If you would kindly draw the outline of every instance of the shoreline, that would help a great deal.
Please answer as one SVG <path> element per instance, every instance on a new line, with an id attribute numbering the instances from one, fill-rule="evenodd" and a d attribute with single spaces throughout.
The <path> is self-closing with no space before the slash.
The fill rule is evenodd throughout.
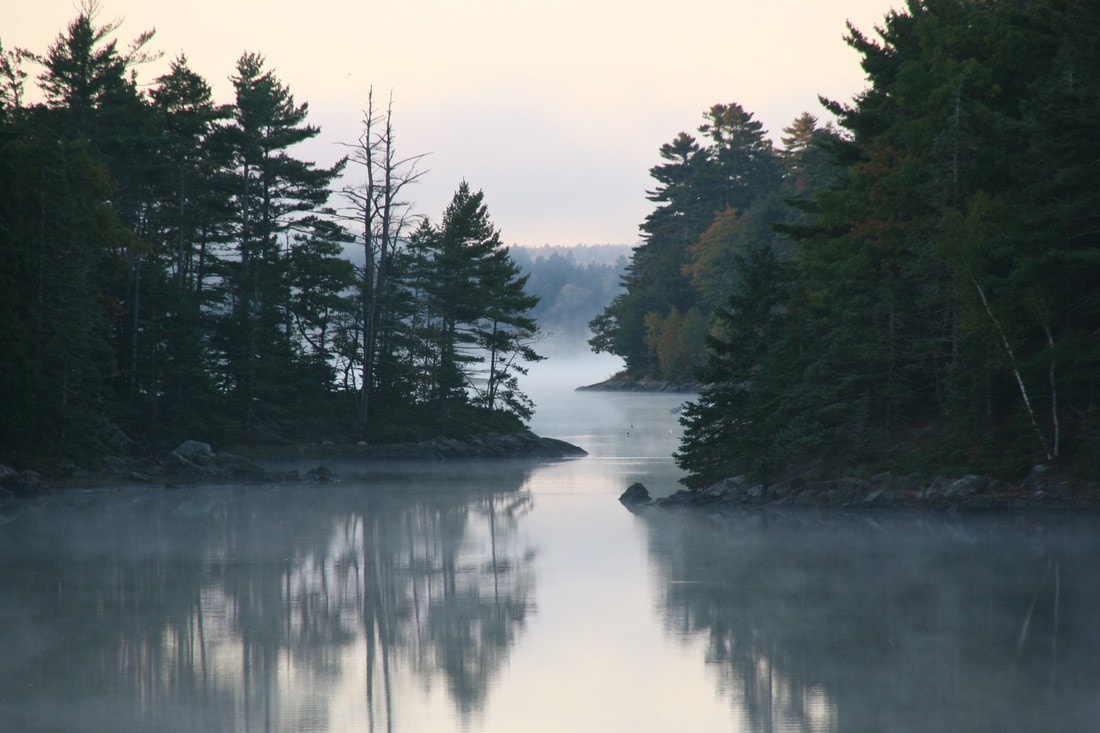
<path id="1" fill-rule="evenodd" d="M 588 385 L 583 385 L 575 388 L 574 392 L 593 391 L 622 392 L 663 392 L 697 394 L 701 391 L 702 385 L 696 382 L 684 382 L 656 380 L 643 378 L 635 379 L 627 376 L 626 372 L 620 372 L 603 381 Z"/>
<path id="2" fill-rule="evenodd" d="M 514 433 L 474 437 L 464 440 L 440 437 L 418 442 L 373 445 L 363 444 L 327 444 L 299 446 L 278 446 L 262 445 L 242 447 L 251 457 L 225 451 L 217 452 L 207 443 L 193 440 L 185 441 L 168 453 L 139 456 L 104 456 L 102 468 L 90 469 L 71 463 L 63 465 L 57 473 L 43 474 L 33 470 L 19 471 L 0 465 L 0 498 L 30 496 L 70 490 L 108 488 L 123 485 L 142 485 L 174 488 L 242 484 L 293 483 L 325 483 L 339 480 L 339 475 L 324 465 L 325 461 L 377 463 L 406 461 L 423 463 L 508 460 L 553 461 L 586 456 L 588 451 L 565 441 L 539 436 L 527 430 Z M 278 470 L 278 463 L 314 462 L 318 465 L 305 471 L 296 469 Z"/>
<path id="3" fill-rule="evenodd" d="M 895 476 L 889 473 L 879 474 L 868 480 L 853 478 L 822 480 L 791 479 L 770 484 L 747 481 L 744 477 L 728 478 L 699 491 L 679 490 L 666 497 L 652 498 L 642 483 L 634 483 L 618 499 L 631 512 L 639 514 L 649 509 L 725 510 L 771 508 L 913 509 L 937 512 L 1014 512 L 1034 510 L 1100 512 L 1100 481 L 1074 479 L 1046 466 L 1036 466 L 1021 481 L 1007 482 L 989 476 L 970 474 L 955 478 L 939 477 L 927 481 L 915 476 Z"/>

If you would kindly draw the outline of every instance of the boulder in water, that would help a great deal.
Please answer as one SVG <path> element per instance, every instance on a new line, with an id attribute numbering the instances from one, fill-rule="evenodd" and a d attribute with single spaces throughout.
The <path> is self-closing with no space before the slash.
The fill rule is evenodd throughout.
<path id="1" fill-rule="evenodd" d="M 649 492 L 640 482 L 635 482 L 619 497 L 619 501 L 631 511 L 635 513 L 639 512 L 651 503 L 651 498 Z"/>

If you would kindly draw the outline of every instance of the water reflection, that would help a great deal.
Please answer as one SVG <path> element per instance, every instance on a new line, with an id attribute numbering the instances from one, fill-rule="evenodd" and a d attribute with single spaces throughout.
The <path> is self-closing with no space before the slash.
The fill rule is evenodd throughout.
<path id="1" fill-rule="evenodd" d="M 534 607 L 534 555 L 521 526 L 533 500 L 523 487 L 529 471 L 520 466 L 466 466 L 458 472 L 394 470 L 337 485 L 168 490 L 123 490 L 52 497 L 20 505 L 0 518 L 0 730 L 326 730 L 352 723 L 358 729 L 393 730 L 402 710 L 395 689 L 444 689 L 460 720 L 477 714 Z M 359 686 L 359 698 L 334 692 L 349 685 Z"/>
<path id="2" fill-rule="evenodd" d="M 722 518 L 669 513 L 647 515 L 648 545 L 667 631 L 681 639 L 707 638 L 706 663 L 750 730 L 941 730 L 1085 730 L 1094 725 L 1100 710 L 1100 579 L 1096 572 L 1100 548 L 1100 524 L 1095 517 L 995 517 L 956 519 L 934 516 L 758 512 Z"/>

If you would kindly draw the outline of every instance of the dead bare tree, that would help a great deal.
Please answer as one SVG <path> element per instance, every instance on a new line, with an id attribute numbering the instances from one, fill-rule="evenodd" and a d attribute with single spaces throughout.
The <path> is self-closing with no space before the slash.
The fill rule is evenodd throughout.
<path id="1" fill-rule="evenodd" d="M 349 206 L 345 216 L 359 224 L 363 241 L 364 262 L 360 286 L 362 327 L 360 331 L 361 367 L 357 415 L 360 423 L 368 422 L 371 412 L 371 389 L 377 357 L 381 305 L 380 298 L 390 274 L 390 262 L 400 242 L 403 229 L 412 218 L 412 204 L 400 198 L 402 190 L 428 172 L 417 167 L 425 153 L 398 159 L 393 121 L 393 99 L 392 92 L 384 113 L 375 109 L 372 88 L 368 93 L 367 108 L 363 111 L 362 131 L 356 143 L 344 145 L 351 150 L 348 161 L 363 172 L 363 180 L 356 184 L 347 186 L 341 191 Z"/>

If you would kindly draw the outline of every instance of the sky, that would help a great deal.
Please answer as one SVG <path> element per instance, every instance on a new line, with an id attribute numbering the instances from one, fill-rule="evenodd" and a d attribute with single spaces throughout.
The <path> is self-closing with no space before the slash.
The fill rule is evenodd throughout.
<path id="1" fill-rule="evenodd" d="M 330 166 L 359 135 L 369 88 L 383 104 L 391 95 L 399 155 L 425 155 L 420 167 L 426 171 L 409 193 L 417 212 L 437 221 L 461 180 L 484 192 L 490 215 L 505 243 L 532 246 L 637 242 L 639 226 L 651 209 L 649 169 L 660 162 L 658 149 L 682 131 L 695 132 L 706 109 L 717 103 L 737 102 L 762 122 L 773 140 L 803 111 L 828 120 L 817 96 L 848 102 L 866 86 L 858 55 L 843 42 L 846 20 L 870 34 L 898 0 L 315 0 L 100 0 L 99 23 L 123 21 L 115 35 L 121 47 L 145 30 L 157 31 L 147 48 L 163 52 L 163 59 L 139 68 L 139 81 L 149 83 L 180 53 L 212 85 L 218 103 L 232 102 L 230 77 L 242 52 L 259 52 L 299 103 L 309 103 L 309 122 L 322 128 L 318 137 L 291 150 L 298 157 Z M 0 43 L 43 53 L 78 13 L 79 0 L 0 0 Z"/>

